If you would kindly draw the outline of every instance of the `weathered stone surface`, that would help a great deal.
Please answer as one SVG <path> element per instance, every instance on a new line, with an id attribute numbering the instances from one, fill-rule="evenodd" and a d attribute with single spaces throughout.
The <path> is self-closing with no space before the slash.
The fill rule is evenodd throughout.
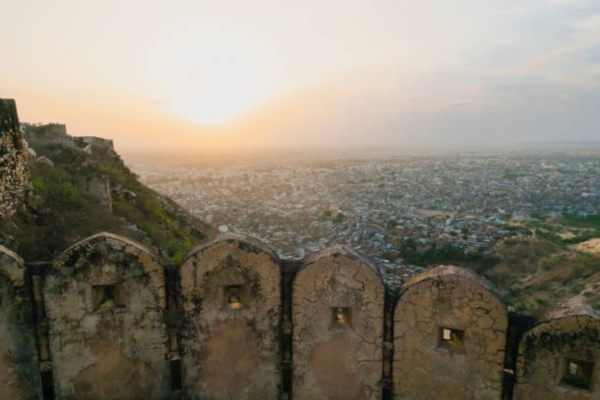
<path id="1" fill-rule="evenodd" d="M 122 237 L 106 233 L 101 233 L 78 243 L 64 252 L 46 273 L 43 290 L 49 327 L 49 338 L 56 393 L 57 398 L 130 399 L 148 398 L 153 399 L 165 398 L 169 390 L 169 371 L 166 359 L 167 347 L 167 338 L 164 320 L 165 302 L 164 271 L 149 252 L 139 245 Z"/>
<path id="2" fill-rule="evenodd" d="M 377 399 L 393 389 L 387 380 L 392 349 L 394 394 L 399 399 L 500 399 L 508 316 L 501 298 L 486 280 L 457 267 L 439 267 L 412 278 L 402 288 L 395 310 L 393 348 L 391 341 L 391 304 L 386 302 L 384 327 L 384 290 L 378 270 L 346 248 L 336 246 L 301 261 L 281 262 L 270 249 L 239 236 L 231 236 L 193 250 L 180 267 L 163 269 L 143 247 L 118 236 L 104 233 L 86 239 L 64 252 L 47 270 L 46 263 L 31 263 L 26 275 L 21 258 L 0 245 L 0 399 L 39 399 L 43 380 L 44 392 L 55 388 L 56 398 L 114 399 L 163 398 L 202 399 L 274 399 L 291 391 L 295 399 Z M 560 309 L 522 336 L 519 351 L 514 399 L 599 399 L 600 318 L 593 309 Z M 33 327 L 32 308 L 37 316 Z M 284 305 L 285 323 L 280 315 Z M 183 364 L 183 380 L 178 377 Z M 28 293 L 33 292 L 33 306 Z M 166 283 L 169 296 L 167 310 Z"/>
<path id="3" fill-rule="evenodd" d="M 85 187 L 86 192 L 91 193 L 95 196 L 102 201 L 102 203 L 109 209 L 107 210 L 112 210 L 113 201 L 112 200 L 111 189 L 111 185 L 108 176 L 88 176 L 86 180 Z"/>
<path id="4" fill-rule="evenodd" d="M 83 142 L 88 144 L 92 146 L 92 151 L 94 148 L 99 149 L 114 151 L 114 147 L 113 140 L 92 136 L 83 136 L 79 138 L 81 138 Z"/>
<path id="5" fill-rule="evenodd" d="M 8 99 L 0 99 L 0 220 L 10 218 L 22 203 L 24 196 L 24 188 L 28 178 L 27 165 L 28 151 L 26 143 L 23 139 L 20 130 L 20 126 L 15 101 Z"/>
<path id="6" fill-rule="evenodd" d="M 39 399 L 41 394 L 35 339 L 33 335 L 32 311 L 30 302 L 25 289 L 23 262 L 19 257 L 4 247 L 0 245 L 0 399 Z"/>
<path id="7" fill-rule="evenodd" d="M 228 236 L 192 251 L 180 268 L 181 288 L 185 318 L 184 334 L 182 339 L 184 387 L 185 398 L 198 399 L 277 399 L 279 379 L 278 366 L 280 358 L 279 330 L 280 310 L 280 269 L 277 258 L 271 250 L 240 236 Z"/>
<path id="8" fill-rule="evenodd" d="M 293 285 L 293 297 L 292 318 L 294 326 L 293 337 L 294 366 L 293 385 L 294 398 L 305 399 L 375 399 L 381 397 L 384 296 L 384 288 L 381 277 L 377 269 L 346 248 L 336 246 L 307 259 L 305 266 L 297 275 Z"/>
<path id="9" fill-rule="evenodd" d="M 73 146 L 74 144 L 72 138 L 67 133 L 66 125 L 54 123 L 39 125 L 32 125 L 24 124 L 30 126 L 35 126 L 36 128 L 43 127 L 43 129 L 26 129 L 25 138 L 28 142 L 34 140 L 45 145 L 64 145 Z"/>
<path id="10" fill-rule="evenodd" d="M 495 290 L 485 281 L 469 271 L 455 267 L 446 266 L 436 268 L 419 275 L 410 280 L 402 287 L 395 313 L 394 336 L 395 348 L 393 370 L 395 396 L 399 399 L 429 399 L 433 398 L 456 399 L 501 399 L 504 354 L 508 321 L 505 305 Z"/>
<path id="11" fill-rule="evenodd" d="M 575 400 L 592 399 L 600 399 L 600 319 L 590 313 L 589 314 L 567 315 L 539 323 L 524 335 L 520 343 L 517 370 L 517 383 L 515 389 L 515 399 L 548 400 L 571 399 Z M 571 363 L 578 365 L 569 372 L 569 367 Z"/>

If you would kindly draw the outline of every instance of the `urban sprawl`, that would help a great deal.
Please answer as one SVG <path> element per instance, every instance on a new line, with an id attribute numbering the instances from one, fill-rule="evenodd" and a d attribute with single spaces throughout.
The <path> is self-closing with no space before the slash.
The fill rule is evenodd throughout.
<path id="1" fill-rule="evenodd" d="M 466 253 L 473 252 L 485 253 L 497 242 L 511 236 L 524 237 L 533 233 L 518 222 L 569 214 L 584 216 L 597 214 L 600 206 L 600 150 L 547 150 L 541 151 L 482 152 L 393 157 L 340 156 L 334 159 L 316 156 L 287 155 L 264 157 L 216 157 L 193 160 L 155 162 L 136 161 L 130 164 L 145 183 L 178 202 L 196 216 L 218 228 L 222 232 L 240 232 L 256 238 L 269 245 L 283 257 L 300 257 L 335 243 L 346 244 L 374 258 L 385 271 L 400 270 L 405 277 L 422 269 L 404 262 L 397 249 L 408 242 L 421 247 L 450 245 Z"/>

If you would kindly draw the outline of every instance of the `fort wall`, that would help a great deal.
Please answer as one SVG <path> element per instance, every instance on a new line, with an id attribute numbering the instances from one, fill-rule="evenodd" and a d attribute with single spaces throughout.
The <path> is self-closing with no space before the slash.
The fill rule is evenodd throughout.
<path id="1" fill-rule="evenodd" d="M 234 235 L 193 250 L 179 269 L 181 282 L 181 291 L 183 311 L 182 348 L 183 356 L 184 396 L 195 399 L 201 392 L 206 398 L 217 399 L 243 398 L 250 399 L 274 399 L 278 397 L 280 354 L 279 332 L 281 293 L 279 289 L 281 278 L 278 260 L 272 251 L 258 244 L 241 240 Z"/>
<path id="2" fill-rule="evenodd" d="M 0 220 L 10 218 L 22 203 L 24 198 L 24 189 L 28 179 L 27 166 L 27 160 L 28 154 L 26 142 L 23 139 L 20 130 L 20 126 L 15 101 L 8 99 L 0 99 Z"/>
<path id="3" fill-rule="evenodd" d="M 394 347 L 394 386 L 397 399 L 438 398 L 453 398 L 488 399 L 501 398 L 508 318 L 506 308 L 499 294 L 485 281 L 469 271 L 451 266 L 443 266 L 423 273 L 411 279 L 402 287 L 395 314 Z"/>
<path id="4" fill-rule="evenodd" d="M 557 316 L 539 323 L 524 335 L 519 346 L 518 369 L 518 379 L 515 390 L 515 399 L 573 400 L 594 399 L 600 399 L 600 373 L 599 369 L 600 349 L 600 320 L 591 315 L 581 312 L 577 314 Z"/>
<path id="5" fill-rule="evenodd" d="M 0 393 L 4 398 L 27 399 L 79 398 L 218 399 L 421 399 L 429 398 L 470 399 L 599 399 L 600 320 L 593 312 L 555 315 L 533 327 L 511 327 L 503 300 L 488 282 L 468 270 L 449 266 L 438 267 L 409 279 L 397 294 L 384 286 L 376 266 L 344 246 L 335 246 L 299 261 L 280 260 L 268 247 L 242 236 L 227 236 L 193 249 L 181 265 L 161 265 L 143 246 L 113 234 L 100 233 L 74 245 L 51 263 L 23 263 L 17 255 L 0 246 Z M 524 332 L 521 338 L 507 340 L 507 332 Z"/>
<path id="6" fill-rule="evenodd" d="M 45 145 L 60 145 L 73 146 L 75 145 L 71 136 L 67 135 L 67 129 L 65 124 L 52 123 L 40 125 L 35 123 L 35 125 L 24 123 L 25 128 L 31 128 L 25 130 L 25 140 L 34 140 Z"/>
<path id="7" fill-rule="evenodd" d="M 381 276 L 377 268 L 343 246 L 336 246 L 314 255 L 306 260 L 304 267 L 299 271 L 293 284 L 292 305 L 294 374 L 293 379 L 294 395 L 298 398 L 325 399 L 364 399 L 381 398 L 381 380 L 384 300 L 385 292 Z"/>
<path id="8" fill-rule="evenodd" d="M 43 291 L 48 329 L 49 353 L 51 357 L 55 392 L 58 398 L 166 398 L 169 390 L 169 373 L 164 350 L 166 335 L 164 316 L 166 305 L 163 268 L 155 261 L 149 252 L 138 245 L 123 238 L 108 234 L 99 234 L 78 243 L 64 252 L 44 273 Z"/>

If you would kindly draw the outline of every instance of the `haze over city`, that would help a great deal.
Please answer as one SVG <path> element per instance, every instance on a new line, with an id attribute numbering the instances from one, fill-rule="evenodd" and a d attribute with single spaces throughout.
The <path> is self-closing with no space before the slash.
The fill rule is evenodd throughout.
<path id="1" fill-rule="evenodd" d="M 3 96 L 17 99 L 21 121 L 65 123 L 72 135 L 94 135 L 114 139 L 116 149 L 126 156 L 140 150 L 181 151 L 294 147 L 367 147 L 536 145 L 546 142 L 579 142 L 597 140 L 600 122 L 596 115 L 600 97 L 600 5 L 596 0 L 460 1 L 327 1 L 278 2 L 269 0 L 212 2 L 206 1 L 94 1 L 78 2 L 60 1 L 21 1 L 4 4 L 0 20 L 2 67 L 0 90 Z"/>

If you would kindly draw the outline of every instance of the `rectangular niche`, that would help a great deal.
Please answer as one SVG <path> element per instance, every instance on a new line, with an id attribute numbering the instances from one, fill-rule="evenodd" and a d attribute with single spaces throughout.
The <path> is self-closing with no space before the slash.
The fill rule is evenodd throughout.
<path id="1" fill-rule="evenodd" d="M 464 341 L 464 331 L 452 328 L 444 327 L 439 327 L 439 333 L 438 348 L 442 348 L 460 352 L 465 352 Z"/>
<path id="2" fill-rule="evenodd" d="M 594 363 L 592 362 L 577 360 L 569 358 L 565 358 L 565 364 L 562 378 L 560 383 L 580 389 L 591 390 Z"/>
<path id="3" fill-rule="evenodd" d="M 175 359 L 170 361 L 171 371 L 171 391 L 178 391 L 182 389 L 182 368 L 180 359 Z"/>
<path id="4" fill-rule="evenodd" d="M 224 287 L 224 295 L 225 307 L 226 307 L 232 310 L 236 310 L 241 308 L 244 306 L 242 301 L 242 297 L 243 285 L 228 285 Z"/>
<path id="5" fill-rule="evenodd" d="M 352 307 L 331 307 L 332 325 L 335 326 L 352 327 Z"/>
<path id="6" fill-rule="evenodd" d="M 108 309 L 110 308 L 125 307 L 125 294 L 121 284 L 110 284 L 106 285 L 92 285 L 92 301 L 94 310 Z"/>

